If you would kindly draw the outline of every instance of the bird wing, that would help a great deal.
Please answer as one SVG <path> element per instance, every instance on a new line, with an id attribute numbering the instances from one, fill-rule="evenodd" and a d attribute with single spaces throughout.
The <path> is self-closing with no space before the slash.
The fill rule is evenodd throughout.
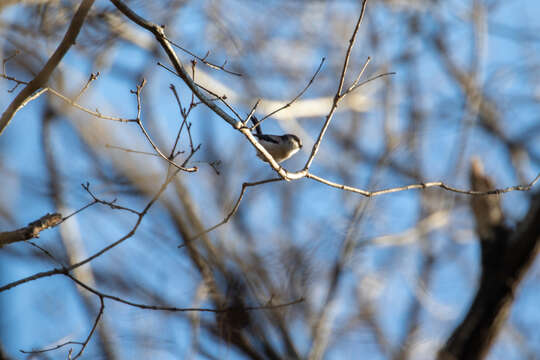
<path id="1" fill-rule="evenodd" d="M 259 126 L 259 121 L 253 114 L 251 117 L 251 120 L 255 128 L 256 132 L 256 137 L 257 135 L 260 139 L 260 136 L 264 136 L 262 132 L 262 129 L 260 125 Z"/>

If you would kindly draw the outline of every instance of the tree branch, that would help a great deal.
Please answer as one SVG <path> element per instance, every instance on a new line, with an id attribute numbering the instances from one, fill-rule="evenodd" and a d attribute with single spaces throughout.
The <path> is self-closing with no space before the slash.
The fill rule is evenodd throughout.
<path id="1" fill-rule="evenodd" d="M 5 245 L 16 242 L 29 240 L 30 239 L 39 237 L 40 232 L 48 228 L 54 227 L 63 221 L 62 215 L 58 213 L 51 214 L 47 214 L 39 219 L 35 221 L 28 224 L 28 226 L 12 231 L 4 232 L 0 232 L 0 249 Z"/>

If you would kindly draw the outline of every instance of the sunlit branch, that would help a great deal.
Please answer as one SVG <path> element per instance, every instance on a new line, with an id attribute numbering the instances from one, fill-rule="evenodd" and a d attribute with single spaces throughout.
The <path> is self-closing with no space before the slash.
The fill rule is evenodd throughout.
<path id="1" fill-rule="evenodd" d="M 95 73 L 91 73 L 86 83 L 83 87 L 79 93 L 74 99 L 73 101 L 76 102 L 88 88 L 90 84 L 98 78 L 100 74 L 101 73 L 97 72 Z"/>
<path id="2" fill-rule="evenodd" d="M 0 248 L 8 244 L 16 242 L 25 241 L 34 238 L 39 238 L 40 232 L 46 229 L 51 228 L 56 226 L 62 222 L 62 215 L 57 213 L 52 214 L 47 214 L 43 216 L 39 219 L 30 223 L 25 227 L 12 231 L 0 232 Z"/>
<path id="3" fill-rule="evenodd" d="M 306 177 L 330 186 L 343 190 L 361 194 L 367 197 L 371 197 L 398 192 L 416 189 L 424 189 L 434 187 L 438 187 L 451 192 L 470 195 L 493 195 L 516 191 L 528 191 L 540 180 L 540 174 L 537 175 L 535 179 L 528 184 L 524 185 L 520 185 L 497 189 L 493 189 L 485 191 L 478 191 L 461 189 L 450 186 L 441 181 L 429 182 L 422 183 L 403 186 L 373 191 L 369 191 L 333 182 L 310 173 L 307 173 Z"/>
<path id="4" fill-rule="evenodd" d="M 101 119 L 122 122 L 135 122 L 135 119 L 128 119 L 117 117 L 105 115 L 101 114 L 96 108 L 96 111 L 93 111 L 77 103 L 66 96 L 53 89 L 49 87 L 42 90 L 47 91 L 58 97 L 70 105 L 88 114 Z"/>

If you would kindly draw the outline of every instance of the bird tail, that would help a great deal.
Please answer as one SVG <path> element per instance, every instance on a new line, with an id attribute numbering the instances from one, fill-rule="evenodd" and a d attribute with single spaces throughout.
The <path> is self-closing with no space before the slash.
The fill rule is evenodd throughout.
<path id="1" fill-rule="evenodd" d="M 252 121 L 254 128 L 255 126 L 256 133 L 259 137 L 263 135 L 259 120 L 253 115 L 251 117 L 251 121 Z"/>

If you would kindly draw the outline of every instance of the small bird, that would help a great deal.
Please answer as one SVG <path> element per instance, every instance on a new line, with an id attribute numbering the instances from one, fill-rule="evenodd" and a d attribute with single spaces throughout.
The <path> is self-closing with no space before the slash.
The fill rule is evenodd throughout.
<path id="1" fill-rule="evenodd" d="M 255 136 L 259 139 L 259 143 L 270 153 L 276 162 L 280 163 L 290 158 L 302 148 L 302 143 L 298 136 L 293 134 L 277 135 L 263 134 L 259 121 L 253 116 L 251 116 L 251 120 L 256 130 Z M 262 154 L 258 152 L 257 156 L 264 161 L 267 161 Z"/>

